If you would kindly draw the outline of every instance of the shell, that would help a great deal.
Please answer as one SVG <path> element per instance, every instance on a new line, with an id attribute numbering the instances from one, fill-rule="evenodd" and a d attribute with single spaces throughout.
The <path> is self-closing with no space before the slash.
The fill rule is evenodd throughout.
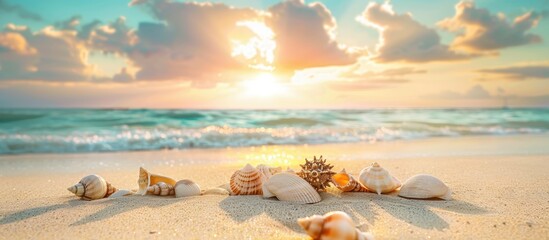
<path id="1" fill-rule="evenodd" d="M 430 198 L 440 198 L 446 200 L 452 200 L 451 191 L 446 184 L 437 178 L 431 175 L 425 174 L 420 174 L 412 177 L 405 181 L 402 186 L 399 192 L 399 196 L 407 198 L 427 199 Z"/>
<path id="2" fill-rule="evenodd" d="M 349 240 L 373 240 L 374 238 L 370 233 L 362 232 L 356 228 L 354 223 L 349 215 L 344 212 L 338 211 L 332 211 L 334 212 L 329 212 L 322 216 L 318 215 L 314 215 L 306 218 L 301 218 L 297 220 L 298 224 L 302 227 L 311 238 L 317 240 L 338 240 L 342 239 Z"/>
<path id="3" fill-rule="evenodd" d="M 90 175 L 81 179 L 80 182 L 66 189 L 73 193 L 77 196 L 85 200 L 92 200 L 104 198 L 108 197 L 112 194 L 118 190 L 100 176 L 96 175 Z"/>
<path id="4" fill-rule="evenodd" d="M 163 182 L 159 182 L 147 188 L 147 193 L 154 195 L 166 196 L 175 194 L 174 187 L 171 185 Z"/>
<path id="5" fill-rule="evenodd" d="M 309 184 L 305 180 L 294 174 L 290 173 L 279 173 L 272 176 L 264 185 L 264 189 L 266 189 L 266 192 L 264 192 L 264 197 L 276 196 L 279 200 L 283 201 L 287 201 L 301 203 L 313 203 L 320 202 L 321 198 L 317 191 Z"/>
<path id="6" fill-rule="evenodd" d="M 280 167 L 272 167 L 262 164 L 258 165 L 255 167 L 265 175 L 266 179 L 268 179 L 273 175 L 282 171 L 282 168 Z"/>
<path id="7" fill-rule="evenodd" d="M 155 174 L 150 173 L 146 170 L 144 168 L 140 167 L 139 180 L 138 178 L 139 191 L 136 193 L 143 195 L 147 194 L 147 191 L 148 187 L 152 186 L 160 182 L 163 182 L 169 185 L 173 186 L 177 183 L 174 179 L 167 177 Z"/>
<path id="8" fill-rule="evenodd" d="M 226 189 L 217 187 L 216 188 L 212 188 L 205 190 L 202 191 L 201 194 L 206 195 L 229 195 L 230 193 Z"/>
<path id="9" fill-rule="evenodd" d="M 181 180 L 176 183 L 174 189 L 176 198 L 200 195 L 201 194 L 201 190 L 199 186 L 199 185 L 192 181 L 187 179 L 183 180 Z"/>
<path id="10" fill-rule="evenodd" d="M 334 167 L 330 164 L 326 164 L 326 160 L 321 157 L 317 159 L 315 155 L 313 161 L 308 161 L 310 160 L 305 159 L 306 163 L 302 165 L 300 165 L 302 169 L 297 174 L 304 179 L 310 184 L 318 191 L 324 191 L 325 188 L 328 187 L 329 182 L 331 182 L 331 177 L 336 173 L 330 170 Z"/>
<path id="11" fill-rule="evenodd" d="M 262 186 L 266 179 L 265 175 L 260 171 L 249 164 L 248 163 L 245 167 L 237 171 L 231 176 L 230 183 L 230 189 L 231 194 L 236 195 L 262 195 Z"/>
<path id="12" fill-rule="evenodd" d="M 366 192 L 369 190 L 365 187 L 353 177 L 349 174 L 347 173 L 345 169 L 344 168 L 341 172 L 336 174 L 332 176 L 332 181 L 338 189 L 342 190 L 344 192 Z"/>
<path id="13" fill-rule="evenodd" d="M 374 162 L 371 167 L 366 168 L 361 171 L 359 175 L 359 180 L 366 188 L 379 194 L 384 193 L 388 193 L 393 191 L 400 187 L 401 185 L 400 181 L 396 178 L 390 175 L 388 171 L 383 168 L 376 162 Z"/>

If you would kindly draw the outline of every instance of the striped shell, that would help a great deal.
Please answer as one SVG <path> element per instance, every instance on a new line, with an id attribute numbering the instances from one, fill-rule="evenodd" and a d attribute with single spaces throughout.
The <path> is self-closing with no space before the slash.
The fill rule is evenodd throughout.
<path id="1" fill-rule="evenodd" d="M 366 188 L 379 194 L 384 193 L 388 193 L 393 191 L 400 187 L 401 185 L 400 181 L 396 178 L 390 175 L 388 171 L 383 168 L 376 162 L 374 162 L 371 167 L 366 168 L 361 171 L 359 175 L 359 180 Z"/>
<path id="2" fill-rule="evenodd" d="M 231 176 L 230 183 L 230 189 L 232 195 L 262 195 L 262 186 L 266 179 L 265 175 L 260 171 L 249 164 L 248 163 L 245 167 L 237 171 Z"/>
<path id="3" fill-rule="evenodd" d="M 425 199 L 432 198 L 440 198 L 446 200 L 452 200 L 451 191 L 446 184 L 437 178 L 431 175 L 425 174 L 420 174 L 412 177 L 404 182 L 399 192 L 399 196 L 407 198 Z"/>
<path id="4" fill-rule="evenodd" d="M 97 199 L 106 198 L 118 190 L 100 176 L 96 175 L 90 175 L 81 179 L 80 182 L 66 189 L 73 193 L 77 196 L 85 200 L 93 200 Z"/>
<path id="5" fill-rule="evenodd" d="M 147 191 L 148 187 L 152 186 L 160 182 L 163 182 L 169 185 L 173 186 L 177 183 L 174 179 L 167 177 L 155 174 L 151 174 L 146 170 L 144 168 L 140 167 L 139 180 L 138 178 L 139 191 L 136 193 L 143 195 L 147 194 Z"/>
<path id="6" fill-rule="evenodd" d="M 273 175 L 282 171 L 282 168 L 280 167 L 272 167 L 262 164 L 259 165 L 255 167 L 264 174 L 267 179 L 268 179 Z"/>
<path id="7" fill-rule="evenodd" d="M 329 212 L 322 216 L 318 215 L 314 215 L 310 217 L 297 219 L 298 223 L 312 239 L 317 240 L 374 240 L 373 236 L 369 233 L 359 231 L 356 227 L 350 216 L 344 212 L 338 211 L 332 211 L 334 212 Z"/>
<path id="8" fill-rule="evenodd" d="M 154 195 L 166 196 L 175 194 L 174 187 L 171 185 L 163 182 L 159 182 L 147 188 L 147 193 Z"/>
<path id="9" fill-rule="evenodd" d="M 201 194 L 201 190 L 199 186 L 199 185 L 192 181 L 187 179 L 183 180 L 181 180 L 176 183 L 174 188 L 175 192 L 175 195 L 177 198 L 182 197 L 194 196 L 199 195 Z"/>
<path id="10" fill-rule="evenodd" d="M 306 181 L 300 177 L 295 174 L 284 172 L 286 173 L 279 173 L 272 176 L 264 185 L 264 192 L 263 197 L 269 197 L 276 196 L 279 200 L 283 201 L 287 201 L 301 203 L 313 203 L 320 202 L 321 198 L 317 191 Z"/>
<path id="11" fill-rule="evenodd" d="M 347 173 L 345 169 L 344 168 L 341 172 L 336 174 L 332 176 L 332 181 L 338 189 L 342 190 L 344 192 L 366 192 L 369 190 L 365 187 L 353 177 L 349 174 Z"/>

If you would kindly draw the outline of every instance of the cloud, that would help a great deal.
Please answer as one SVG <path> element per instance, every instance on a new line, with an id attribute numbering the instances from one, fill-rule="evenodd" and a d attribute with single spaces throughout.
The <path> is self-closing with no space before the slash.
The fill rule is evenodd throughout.
<path id="1" fill-rule="evenodd" d="M 534 34 L 526 33 L 537 25 L 542 16 L 546 14 L 545 12 L 539 12 L 531 11 L 517 17 L 511 22 L 507 21 L 504 14 L 492 15 L 487 9 L 477 8 L 473 2 L 463 1 L 455 5 L 456 13 L 454 17 L 445 19 L 437 24 L 444 29 L 456 33 L 458 37 L 452 42 L 452 47 L 469 51 L 474 52 L 492 51 L 509 47 L 517 46 L 541 42 L 541 37 Z"/>
<path id="2" fill-rule="evenodd" d="M 454 91 L 448 90 L 438 93 L 425 96 L 429 98 L 451 99 L 487 99 L 492 98 L 492 96 L 485 88 L 480 85 L 475 85 L 468 90 L 462 93 Z"/>
<path id="3" fill-rule="evenodd" d="M 538 64 L 537 65 L 533 65 L 513 66 L 497 68 L 485 69 L 476 70 L 478 72 L 489 76 L 483 76 L 481 80 L 503 79 L 514 80 L 542 79 L 549 79 L 549 64 Z"/>
<path id="4" fill-rule="evenodd" d="M 357 53 L 352 53 L 348 48 L 341 46 L 335 41 L 334 36 L 337 25 L 335 20 L 328 9 L 322 4 L 317 2 L 309 4 L 305 4 L 303 0 L 292 0 L 282 2 L 267 9 L 271 16 L 266 19 L 266 25 L 270 27 L 276 35 L 275 39 L 277 44 L 275 51 L 275 65 L 280 70 L 292 70 L 314 67 L 341 65 L 353 64 L 358 56 Z"/>
<path id="5" fill-rule="evenodd" d="M 87 57 L 88 51 L 84 45 L 77 40 L 73 31 L 69 31 L 59 30 L 52 27 L 48 27 L 39 32 L 33 33 L 27 28 L 8 24 L 6 28 L 0 33 L 0 69 L 0 80 L 42 80 L 65 81 L 73 81 L 88 80 L 93 70 L 87 63 Z"/>
<path id="6" fill-rule="evenodd" d="M 5 13 L 13 13 L 24 19 L 28 19 L 36 21 L 42 21 L 42 17 L 38 14 L 27 10 L 22 7 L 19 5 L 13 4 L 13 5 L 8 3 L 4 0 L 0 0 L 0 13 L 4 12 Z"/>
<path id="7" fill-rule="evenodd" d="M 373 59 L 379 62 L 392 62 L 396 61 L 413 62 L 448 61 L 466 59 L 472 57 L 471 55 L 464 55 L 451 51 L 448 46 L 441 43 L 440 37 L 436 31 L 425 26 L 414 20 L 410 14 L 398 14 L 394 12 L 388 2 L 382 4 L 370 3 L 364 12 L 357 19 L 366 25 L 376 28 L 380 33 L 380 41 L 377 47 L 377 55 Z"/>

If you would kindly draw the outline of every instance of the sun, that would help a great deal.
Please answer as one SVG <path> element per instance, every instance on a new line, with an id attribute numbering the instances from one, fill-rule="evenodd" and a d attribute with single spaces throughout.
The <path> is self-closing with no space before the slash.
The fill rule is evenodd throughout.
<path id="1" fill-rule="evenodd" d="M 269 73 L 261 73 L 256 77 L 252 79 L 244 81 L 242 84 L 245 90 L 246 95 L 254 97 L 269 97 L 286 93 L 286 88 L 283 84 L 279 82 L 273 74 Z"/>

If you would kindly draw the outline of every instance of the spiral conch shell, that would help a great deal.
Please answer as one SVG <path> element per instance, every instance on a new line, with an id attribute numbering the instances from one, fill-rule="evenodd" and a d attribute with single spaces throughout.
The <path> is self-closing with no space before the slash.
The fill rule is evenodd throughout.
<path id="1" fill-rule="evenodd" d="M 183 180 L 179 180 L 175 185 L 175 194 L 176 198 L 200 195 L 201 194 L 201 190 L 199 186 L 199 185 L 192 181 L 187 179 Z"/>
<path id="2" fill-rule="evenodd" d="M 97 199 L 106 198 L 118 190 L 100 176 L 96 175 L 90 175 L 81 179 L 80 182 L 68 188 L 67 190 L 73 193 L 77 196 L 85 200 L 93 200 Z"/>
<path id="3" fill-rule="evenodd" d="M 163 182 L 159 182 L 147 188 L 147 193 L 154 195 L 166 196 L 175 194 L 174 187 L 171 185 Z"/>
<path id="4" fill-rule="evenodd" d="M 366 188 L 379 194 L 384 193 L 388 193 L 393 191 L 400 187 L 401 185 L 400 181 L 396 178 L 390 175 L 388 171 L 383 168 L 376 162 L 374 162 L 371 167 L 366 168 L 361 171 L 359 175 L 359 180 Z"/>
<path id="5" fill-rule="evenodd" d="M 446 184 L 437 178 L 431 175 L 425 174 L 420 174 L 412 177 L 404 182 L 399 192 L 399 196 L 407 198 L 425 199 L 432 198 L 440 198 L 446 200 L 452 200 L 451 191 Z"/>
<path id="6" fill-rule="evenodd" d="M 332 211 L 334 212 L 329 212 L 322 216 L 318 215 L 314 215 L 310 217 L 297 219 L 298 223 L 307 233 L 313 240 L 373 240 L 374 238 L 372 234 L 366 232 L 362 232 L 356 228 L 354 223 L 349 215 L 344 212 L 338 211 Z"/>
<path id="7" fill-rule="evenodd" d="M 266 179 L 265 175 L 260 171 L 249 164 L 248 163 L 245 167 L 237 171 L 231 176 L 230 183 L 230 189 L 231 194 L 236 195 L 262 195 L 262 186 Z"/>
<path id="8" fill-rule="evenodd" d="M 267 198 L 275 196 L 282 201 L 288 201 L 292 202 L 303 203 L 303 204 L 320 202 L 321 198 L 317 191 L 306 181 L 297 175 L 291 173 L 286 172 L 273 175 L 263 186 L 263 197 Z"/>
<path id="9" fill-rule="evenodd" d="M 336 174 L 332 176 L 332 181 L 338 189 L 342 190 L 344 192 L 366 192 L 369 190 L 368 189 L 355 179 L 343 169 L 341 172 Z"/>
<path id="10" fill-rule="evenodd" d="M 259 165 L 255 167 L 265 175 L 266 179 L 268 179 L 273 175 L 282 171 L 282 168 L 280 167 L 272 167 L 262 164 Z"/>
<path id="11" fill-rule="evenodd" d="M 176 182 L 174 179 L 167 177 L 155 174 L 152 174 L 148 172 L 148 171 L 141 167 L 138 182 L 139 187 L 139 191 L 136 193 L 143 195 L 147 194 L 148 187 L 152 186 L 160 182 L 163 182 L 167 184 L 173 186 L 171 187 L 175 186 Z"/>

